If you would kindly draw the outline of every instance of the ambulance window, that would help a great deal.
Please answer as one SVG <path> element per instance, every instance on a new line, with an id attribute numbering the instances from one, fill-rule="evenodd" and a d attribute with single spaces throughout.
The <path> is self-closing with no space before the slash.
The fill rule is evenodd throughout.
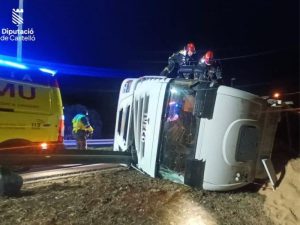
<path id="1" fill-rule="evenodd" d="M 119 112 L 119 116 L 118 119 L 119 117 L 118 122 L 118 128 L 117 130 L 120 136 L 121 133 L 121 129 L 122 119 L 123 114 L 123 110 L 122 108 Z"/>
<path id="2" fill-rule="evenodd" d="M 124 131 L 123 138 L 126 142 L 127 137 L 128 125 L 129 121 L 130 107 L 129 105 L 126 110 L 125 122 Z"/>

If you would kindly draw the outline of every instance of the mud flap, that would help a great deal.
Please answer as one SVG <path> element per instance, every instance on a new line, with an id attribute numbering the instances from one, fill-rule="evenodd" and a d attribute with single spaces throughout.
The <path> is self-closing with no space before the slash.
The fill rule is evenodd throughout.
<path id="1" fill-rule="evenodd" d="M 272 163 L 270 159 L 262 159 L 262 162 L 264 166 L 266 172 L 272 185 L 273 190 L 275 190 L 275 189 L 277 185 L 277 179 L 275 171 Z"/>
<path id="2" fill-rule="evenodd" d="M 201 160 L 191 159 L 187 159 L 186 162 L 186 166 L 184 178 L 184 184 L 194 187 L 200 187 L 202 190 L 203 186 L 204 173 L 205 165 L 205 161 Z"/>

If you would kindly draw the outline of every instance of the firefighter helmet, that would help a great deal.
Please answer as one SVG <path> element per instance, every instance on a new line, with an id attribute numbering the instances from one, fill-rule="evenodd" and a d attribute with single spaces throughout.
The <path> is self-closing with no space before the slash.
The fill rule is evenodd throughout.
<path id="1" fill-rule="evenodd" d="M 191 51 L 189 52 L 195 53 L 196 49 L 194 43 L 191 42 L 187 44 L 186 47 L 186 51 Z"/>
<path id="2" fill-rule="evenodd" d="M 212 51 L 207 51 L 205 55 L 204 56 L 204 61 L 207 65 L 211 65 L 214 55 Z"/>

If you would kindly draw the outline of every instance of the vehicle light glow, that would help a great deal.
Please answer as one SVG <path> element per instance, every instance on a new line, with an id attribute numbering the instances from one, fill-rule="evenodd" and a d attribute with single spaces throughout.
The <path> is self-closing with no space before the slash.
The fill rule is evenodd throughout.
<path id="1" fill-rule="evenodd" d="M 11 61 L 1 60 L 0 58 L 0 66 L 13 67 L 13 68 L 24 69 L 28 69 L 28 67 L 22 64 L 13 62 Z"/>
<path id="2" fill-rule="evenodd" d="M 39 68 L 39 70 L 45 73 L 51 74 L 53 76 L 58 72 L 56 71 L 45 68 Z"/>
<path id="3" fill-rule="evenodd" d="M 48 148 L 48 144 L 47 143 L 43 143 L 40 145 L 42 150 L 47 150 Z"/>
<path id="4" fill-rule="evenodd" d="M 24 69 L 38 69 L 43 72 L 51 74 L 53 77 L 58 71 L 62 74 L 70 75 L 75 76 L 101 77 L 111 78 L 112 77 L 118 78 L 122 77 L 139 76 L 141 72 L 139 71 L 131 71 L 120 69 L 116 69 L 101 67 L 92 67 L 88 66 L 76 65 L 58 63 L 54 63 L 50 61 L 45 61 L 28 59 L 24 58 L 22 60 L 23 64 L 19 63 L 15 57 L 8 56 L 0 54 L 0 60 L 5 61 L 13 62 L 17 62 L 17 68 Z M 4 67 L 9 65 L 2 63 Z M 1 62 L 0 65 L 1 66 Z"/>
<path id="5" fill-rule="evenodd" d="M 279 92 L 275 92 L 273 95 L 274 98 L 278 99 L 280 97 L 280 93 Z"/>

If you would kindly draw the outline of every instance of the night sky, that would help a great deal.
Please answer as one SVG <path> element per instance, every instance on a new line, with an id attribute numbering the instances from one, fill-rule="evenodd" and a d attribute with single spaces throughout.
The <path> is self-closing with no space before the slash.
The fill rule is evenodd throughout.
<path id="1" fill-rule="evenodd" d="M 168 56 L 182 48 L 189 40 L 196 44 L 198 52 L 203 53 L 208 50 L 214 50 L 216 58 L 221 59 L 225 79 L 225 83 L 229 84 L 232 77 L 236 78 L 235 84 L 241 88 L 262 95 L 268 94 L 274 90 L 281 90 L 287 93 L 299 91 L 299 0 L 279 1 L 272 0 L 234 1 L 202 1 L 196 0 L 192 1 L 122 0 L 90 0 L 86 2 L 77 0 L 24 0 L 24 28 L 34 28 L 36 41 L 24 43 L 23 52 L 24 58 L 81 66 L 102 67 L 123 70 L 130 70 L 142 74 L 158 74 L 166 64 Z M 112 138 L 115 115 L 115 111 L 120 83 L 128 75 L 125 71 L 116 78 L 102 78 L 103 73 L 96 77 L 83 76 L 81 72 L 77 74 L 63 74 L 59 75 L 64 104 L 84 104 L 99 111 L 104 121 L 104 135 Z M 18 7 L 18 0 L 0 0 L 0 28 L 17 29 L 11 21 L 11 10 Z M 0 54 L 16 56 L 16 44 L 12 42 L 0 42 Z"/>

